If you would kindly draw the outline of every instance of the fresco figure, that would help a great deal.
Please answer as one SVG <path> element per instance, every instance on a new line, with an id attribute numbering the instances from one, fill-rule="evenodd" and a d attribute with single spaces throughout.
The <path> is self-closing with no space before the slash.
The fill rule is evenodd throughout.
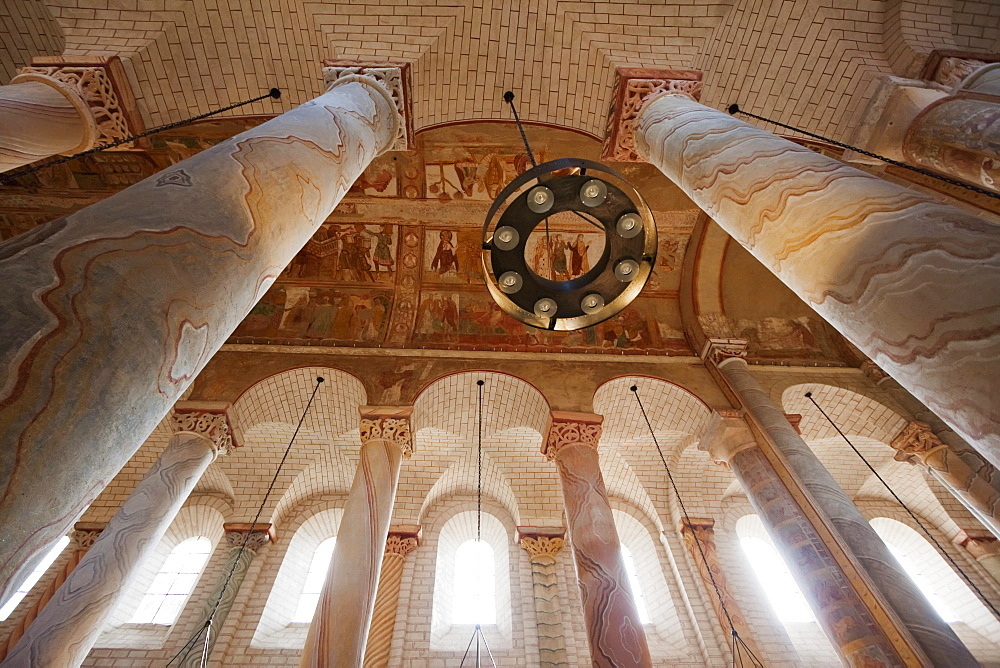
<path id="1" fill-rule="evenodd" d="M 384 270 L 390 273 L 394 272 L 394 262 L 391 251 L 392 233 L 392 225 L 385 224 L 380 227 L 380 231 L 376 233 L 371 233 L 375 240 L 375 245 L 373 257 L 376 272 L 382 272 L 384 267 Z"/>
<path id="2" fill-rule="evenodd" d="M 457 256 L 455 252 L 455 247 L 452 241 L 453 237 L 452 232 L 446 230 L 440 232 L 440 240 L 434 257 L 431 263 L 431 269 L 436 270 L 439 274 L 443 275 L 447 273 L 457 273 L 459 268 Z"/>
<path id="3" fill-rule="evenodd" d="M 331 333 L 336 313 L 336 306 L 333 305 L 329 296 L 324 295 L 314 310 L 309 321 L 305 334 L 305 338 L 313 338 L 320 339 L 329 337 Z"/>
<path id="4" fill-rule="evenodd" d="M 567 255 L 568 245 L 563 239 L 561 234 L 556 234 L 552 241 L 552 245 L 550 250 L 551 258 L 551 265 L 553 276 L 553 280 L 569 280 L 569 269 L 567 261 Z"/>
<path id="5" fill-rule="evenodd" d="M 581 276 L 587 272 L 590 268 L 589 260 L 587 254 L 591 244 L 585 242 L 582 234 L 578 234 L 575 242 L 568 245 L 571 256 L 571 278 L 575 278 Z"/>
<path id="6" fill-rule="evenodd" d="M 540 239 L 536 245 L 533 258 L 532 268 L 536 274 L 546 279 L 552 280 L 553 276 L 549 259 L 548 245 Z"/>

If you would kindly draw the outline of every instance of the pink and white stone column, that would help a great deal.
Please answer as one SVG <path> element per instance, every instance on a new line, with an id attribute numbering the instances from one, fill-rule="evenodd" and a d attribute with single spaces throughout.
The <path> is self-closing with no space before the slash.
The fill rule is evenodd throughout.
<path id="1" fill-rule="evenodd" d="M 130 458 L 185 389 L 333 209 L 373 158 L 396 142 L 401 116 L 387 88 L 374 77 L 350 74 L 335 80 L 324 95 L 179 163 L 100 202 L 0 244 L 0 313 L 0 473 L 0 605 Z"/>
<path id="2" fill-rule="evenodd" d="M 157 461 L 111 520 L 98 538 L 0 665 L 12 668 L 63 666 L 80 666 L 100 635 L 105 622 L 128 589 L 122 584 L 131 582 L 159 542 L 202 475 L 219 453 L 233 447 L 233 430 L 226 413 L 185 410 L 174 414 L 173 420 L 176 431 Z"/>
<path id="3" fill-rule="evenodd" d="M 735 239 L 825 319 L 996 464 L 1000 466 L 1000 395 L 995 384 L 1000 375 L 1000 239 L 995 225 L 912 190 L 894 185 L 700 104 L 683 95 L 665 94 L 647 101 L 641 110 L 635 139 L 638 152 L 671 179 Z"/>
<path id="4" fill-rule="evenodd" d="M 633 667 L 651 668 L 652 662 L 644 632 L 631 591 L 621 552 L 621 547 L 601 471 L 597 451 L 603 417 L 593 414 L 553 411 L 547 437 L 543 444 L 543 454 L 557 466 L 562 486 L 569 536 L 576 565 L 592 662 L 595 668 Z"/>
<path id="5" fill-rule="evenodd" d="M 301 668 L 358 668 L 363 662 L 373 613 L 402 459 L 413 451 L 409 420 L 412 408 L 382 407 L 361 407 L 361 456 L 352 486 L 345 505 L 334 552 L 300 662 Z"/>
<path id="6" fill-rule="evenodd" d="M 373 605 L 372 620 L 369 631 L 363 662 L 364 668 L 387 668 L 394 632 L 405 559 L 408 554 L 417 548 L 420 542 L 420 526 L 411 525 L 391 528 L 387 539 L 379 577 L 376 597 Z"/>

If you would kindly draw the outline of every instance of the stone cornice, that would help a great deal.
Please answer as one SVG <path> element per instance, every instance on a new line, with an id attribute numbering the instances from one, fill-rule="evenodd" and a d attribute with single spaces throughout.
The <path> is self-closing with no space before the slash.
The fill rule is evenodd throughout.
<path id="1" fill-rule="evenodd" d="M 413 451 L 413 441 L 411 431 L 410 419 L 412 412 L 412 407 L 363 406 L 359 408 L 360 414 L 360 435 L 362 444 L 375 440 L 382 440 L 390 442 L 399 447 L 405 457 L 409 457 Z"/>
<path id="2" fill-rule="evenodd" d="M 175 405 L 171 414 L 171 424 L 174 432 L 190 432 L 202 435 L 212 440 L 219 455 L 227 454 L 234 448 L 242 447 L 241 432 L 231 417 L 231 404 L 224 402 L 200 401 L 179 401 Z"/>
<path id="3" fill-rule="evenodd" d="M 576 444 L 583 444 L 596 449 L 600 438 L 603 416 L 589 413 L 581 413 L 565 411 L 551 411 L 547 436 L 542 445 L 542 452 L 550 462 L 554 459 L 563 446 Z"/>

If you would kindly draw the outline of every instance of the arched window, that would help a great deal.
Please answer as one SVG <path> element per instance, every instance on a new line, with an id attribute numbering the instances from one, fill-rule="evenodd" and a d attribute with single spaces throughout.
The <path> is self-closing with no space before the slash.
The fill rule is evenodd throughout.
<path id="1" fill-rule="evenodd" d="M 292 618 L 292 623 L 310 623 L 314 615 L 333 555 L 336 541 L 336 537 L 331 537 L 320 543 L 313 555 L 296 611 Z"/>
<path id="2" fill-rule="evenodd" d="M 494 550 L 487 542 L 470 539 L 460 545 L 455 556 L 455 577 L 453 595 L 452 624 L 496 624 L 496 591 Z"/>
<path id="3" fill-rule="evenodd" d="M 7 602 L 0 610 L 0 622 L 6 620 L 9 616 L 51 565 L 70 541 L 69 536 L 63 536 L 53 547 L 20 586 Z"/>
<path id="4" fill-rule="evenodd" d="M 632 553 L 625 545 L 621 545 L 621 551 L 625 567 L 628 577 L 632 595 L 636 605 L 641 624 L 649 624 L 651 621 L 643 594 L 640 586 L 638 573 Z"/>
<path id="5" fill-rule="evenodd" d="M 185 540 L 176 546 L 170 553 L 141 602 L 128 622 L 136 624 L 148 624 L 171 625 L 175 622 L 189 596 L 193 590 L 212 550 L 212 542 L 203 535 Z"/>

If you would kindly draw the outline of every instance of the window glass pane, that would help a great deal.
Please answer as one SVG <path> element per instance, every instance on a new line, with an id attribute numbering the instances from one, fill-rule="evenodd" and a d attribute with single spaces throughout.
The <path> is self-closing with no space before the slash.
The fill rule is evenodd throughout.
<path id="1" fill-rule="evenodd" d="M 751 566 L 780 621 L 785 622 L 814 622 L 815 618 L 806 601 L 777 550 L 760 538 L 752 537 L 745 537 L 739 540 Z"/>
<path id="2" fill-rule="evenodd" d="M 494 553 L 492 547 L 484 541 L 468 540 L 456 550 L 455 565 L 454 596 L 452 610 L 452 624 L 496 624 L 495 579 L 495 570 Z"/>
<path id="3" fill-rule="evenodd" d="M 306 576 L 302 594 L 295 613 L 292 618 L 291 622 L 306 623 L 311 622 L 326 578 L 335 547 L 335 538 L 327 538 L 316 548 Z"/>
<path id="4" fill-rule="evenodd" d="M 628 548 L 622 545 L 621 551 L 627 574 L 632 595 L 636 605 L 639 618 L 641 623 L 646 624 L 652 623 L 640 586 L 637 569 L 632 554 Z"/>
<path id="5" fill-rule="evenodd" d="M 69 536 L 64 536 L 57 542 L 33 571 L 18 588 L 15 593 L 0 610 L 0 621 L 4 621 L 14 610 L 20 602 L 37 582 L 51 565 L 70 541 Z"/>
<path id="6" fill-rule="evenodd" d="M 212 549 L 212 543 L 205 537 L 197 537 L 183 541 L 171 551 L 131 619 L 130 623 L 149 623 L 170 625 L 175 622 L 187 599 L 193 590 L 209 556 Z"/>

